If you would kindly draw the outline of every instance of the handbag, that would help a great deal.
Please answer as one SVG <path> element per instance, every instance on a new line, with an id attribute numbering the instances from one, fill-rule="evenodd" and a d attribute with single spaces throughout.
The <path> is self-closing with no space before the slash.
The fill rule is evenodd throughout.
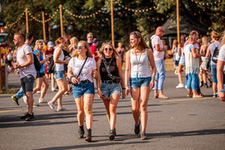
<path id="1" fill-rule="evenodd" d="M 106 69 L 108 77 L 111 78 L 112 81 L 116 83 L 120 83 L 120 82 L 122 78 L 123 77 L 118 76 L 114 76 L 110 73 L 105 61 L 105 58 L 101 59 L 103 60 L 103 63 Z"/>
<path id="2" fill-rule="evenodd" d="M 49 63 L 47 67 L 47 72 L 49 73 L 53 73 L 54 72 L 55 64 L 52 56 L 49 60 Z"/>

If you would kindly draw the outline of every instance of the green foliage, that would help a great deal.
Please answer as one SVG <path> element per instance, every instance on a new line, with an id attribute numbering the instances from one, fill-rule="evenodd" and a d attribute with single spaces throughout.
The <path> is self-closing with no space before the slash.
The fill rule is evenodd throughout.
<path id="1" fill-rule="evenodd" d="M 106 3 L 106 7 L 101 12 L 90 18 L 77 18 L 69 14 L 63 10 L 63 20 L 64 32 L 76 37 L 80 40 L 86 40 L 86 34 L 89 32 L 93 32 L 94 36 L 98 38 L 101 41 L 107 41 L 111 40 L 111 19 L 110 14 L 111 0 L 83 0 L 85 1 L 77 0 L 48 0 L 50 1 L 42 0 L 5 0 L 1 3 L 2 7 L 2 11 L 0 15 L 1 19 L 8 24 L 15 22 L 19 18 L 26 8 L 28 8 L 29 12 L 38 19 L 42 20 L 41 12 L 43 11 L 49 15 L 44 16 L 46 20 L 58 9 L 60 4 L 66 9 L 74 14 L 83 16 L 92 14 L 101 9 Z M 152 34 L 157 26 L 163 25 L 167 18 L 171 17 L 172 12 L 176 11 L 176 0 L 114 0 L 129 8 L 137 10 L 144 10 L 156 5 L 156 9 L 144 12 L 133 12 L 123 8 L 116 4 L 114 4 L 114 22 L 115 40 L 116 42 L 120 41 L 127 46 L 129 45 L 129 33 L 136 30 L 140 30 L 144 37 Z M 208 6 L 196 4 L 190 0 L 182 0 L 185 5 L 188 9 L 196 18 L 209 27 L 209 31 L 213 29 L 222 32 L 225 26 L 224 23 L 225 0 L 223 0 L 219 3 Z M 52 20 L 46 24 L 47 40 L 56 40 L 60 35 L 60 22 L 59 11 Z M 29 15 L 29 31 L 34 34 L 35 39 L 43 39 L 42 23 L 32 20 Z M 12 37 L 15 32 L 21 32 L 25 33 L 26 30 L 25 25 L 25 14 L 19 22 L 7 30 L 9 34 L 8 42 L 12 43 Z M 206 0 L 203 2 L 215 2 L 215 0 Z M 51 33 L 47 32 L 49 27 L 51 28 Z M 54 30 L 53 27 L 57 27 Z"/>

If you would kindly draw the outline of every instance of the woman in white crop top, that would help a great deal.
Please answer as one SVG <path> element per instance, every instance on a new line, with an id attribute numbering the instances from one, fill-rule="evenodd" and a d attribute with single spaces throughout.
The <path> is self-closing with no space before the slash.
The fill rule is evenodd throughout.
<path id="1" fill-rule="evenodd" d="M 130 41 L 131 49 L 127 52 L 126 57 L 126 63 L 125 80 L 126 94 L 131 93 L 132 112 L 135 123 L 135 128 L 134 130 L 135 134 L 139 134 L 140 130 L 140 122 L 142 127 L 141 132 L 141 139 L 143 140 L 147 138 L 146 130 L 148 118 L 147 107 L 149 97 L 151 89 L 155 86 L 154 85 L 156 71 L 154 59 L 152 51 L 146 44 L 140 32 L 135 31 L 130 33 Z M 150 66 L 151 65 L 152 71 L 152 75 L 151 77 Z M 140 119 L 140 114 L 139 109 L 141 109 L 141 117 Z"/>
<path id="2" fill-rule="evenodd" d="M 66 108 L 62 106 L 62 97 L 65 91 L 67 91 L 66 79 L 64 78 L 63 73 L 64 68 L 64 64 L 68 64 L 69 60 L 64 60 L 64 55 L 62 49 L 62 47 L 64 47 L 66 43 L 64 38 L 60 37 L 55 42 L 58 47 L 54 52 L 53 57 L 55 65 L 54 72 L 53 74 L 56 81 L 59 89 L 55 96 L 53 98 L 50 102 L 48 102 L 49 107 L 55 111 L 62 111 L 67 110 Z M 58 108 L 56 109 L 55 103 L 58 99 Z"/>

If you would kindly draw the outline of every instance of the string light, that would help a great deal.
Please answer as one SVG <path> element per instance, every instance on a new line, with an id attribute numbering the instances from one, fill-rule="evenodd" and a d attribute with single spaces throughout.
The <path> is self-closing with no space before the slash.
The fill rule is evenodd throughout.
<path id="1" fill-rule="evenodd" d="M 195 0 L 191 0 L 191 2 L 193 2 L 199 5 L 203 5 L 203 6 L 205 5 L 210 6 L 208 5 L 213 5 L 213 3 L 211 2 L 202 2 Z M 222 1 L 220 0 L 216 1 L 215 0 L 214 4 L 220 3 Z"/>

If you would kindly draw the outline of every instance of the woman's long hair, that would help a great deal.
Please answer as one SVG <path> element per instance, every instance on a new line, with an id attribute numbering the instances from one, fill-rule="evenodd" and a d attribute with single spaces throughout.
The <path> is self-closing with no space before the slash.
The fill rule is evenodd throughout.
<path id="1" fill-rule="evenodd" d="M 113 42 L 109 41 L 111 42 L 103 43 L 99 52 L 103 59 L 105 56 L 104 52 L 103 52 L 106 46 L 108 45 L 112 47 L 113 51 L 112 57 L 117 58 L 119 58 L 119 56 L 116 50 L 115 49 L 115 48 L 112 43 Z"/>
<path id="2" fill-rule="evenodd" d="M 93 57 L 88 43 L 85 41 L 79 41 L 78 44 L 79 46 L 79 43 L 83 44 L 84 46 L 87 50 L 86 55 L 87 57 L 91 57 L 92 58 Z M 79 55 L 77 51 L 78 50 L 75 50 L 72 55 L 72 57 L 78 57 Z"/>
<path id="3" fill-rule="evenodd" d="M 141 50 L 143 50 L 147 48 L 149 48 L 143 38 L 140 32 L 136 31 L 134 31 L 130 33 L 130 35 L 134 35 L 136 39 L 137 37 L 137 39 L 140 38 L 140 42 L 138 43 L 138 47 L 137 48 Z M 133 48 L 135 47 L 130 47 Z"/>
<path id="4" fill-rule="evenodd" d="M 41 51 L 43 49 L 39 49 L 39 44 L 43 44 L 43 41 L 41 40 L 36 40 L 34 50 L 38 50 Z"/>

